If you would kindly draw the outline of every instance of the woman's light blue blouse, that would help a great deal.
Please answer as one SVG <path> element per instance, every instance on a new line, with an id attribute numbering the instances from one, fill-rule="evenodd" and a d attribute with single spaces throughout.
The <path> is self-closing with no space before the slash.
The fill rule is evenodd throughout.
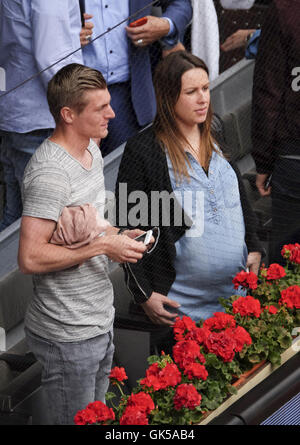
<path id="1" fill-rule="evenodd" d="M 238 292 L 233 288 L 232 280 L 236 273 L 245 268 L 247 259 L 247 248 L 245 242 L 245 229 L 237 178 L 234 171 L 226 159 L 218 152 L 213 152 L 209 167 L 208 176 L 191 154 L 187 152 L 191 165 L 189 169 L 190 181 L 185 177 L 182 183 L 176 184 L 175 177 L 171 161 L 167 155 L 170 179 L 175 194 L 185 211 L 192 219 L 193 225 L 175 244 L 177 254 L 175 262 L 176 278 L 167 296 L 180 303 L 179 316 L 187 315 L 196 321 L 210 317 L 214 312 L 224 310 L 218 302 L 219 297 L 229 297 Z"/>

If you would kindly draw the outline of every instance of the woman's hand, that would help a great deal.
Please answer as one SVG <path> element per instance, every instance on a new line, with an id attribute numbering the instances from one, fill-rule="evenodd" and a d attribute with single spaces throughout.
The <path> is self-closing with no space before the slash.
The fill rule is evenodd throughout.
<path id="1" fill-rule="evenodd" d="M 174 308 L 179 308 L 180 306 L 178 303 L 157 292 L 153 292 L 150 297 L 146 302 L 142 304 L 143 309 L 152 322 L 156 324 L 163 325 L 173 326 L 175 319 L 178 315 L 177 313 L 173 313 L 169 312 L 164 308 L 164 304 L 165 304 Z"/>
<path id="2" fill-rule="evenodd" d="M 246 265 L 249 269 L 249 271 L 253 272 L 257 275 L 258 274 L 261 258 L 261 253 L 259 252 L 252 252 L 248 254 L 247 263 Z"/>

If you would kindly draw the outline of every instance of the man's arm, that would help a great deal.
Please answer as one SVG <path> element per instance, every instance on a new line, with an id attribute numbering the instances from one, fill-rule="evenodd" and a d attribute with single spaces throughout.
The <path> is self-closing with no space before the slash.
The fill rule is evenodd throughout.
<path id="1" fill-rule="evenodd" d="M 71 7 L 71 2 L 67 2 L 59 0 L 44 1 L 36 0 L 31 0 L 31 14 L 33 53 L 38 69 L 42 70 L 52 65 L 73 51 L 81 47 L 80 39 L 81 23 L 79 3 L 74 2 Z M 41 76 L 43 84 L 46 90 L 49 81 L 58 70 L 64 66 L 71 63 L 76 63 L 83 64 L 82 51 L 79 51 L 44 72 Z"/>
<path id="2" fill-rule="evenodd" d="M 261 33 L 259 47 L 255 67 L 253 85 L 252 110 L 252 154 L 255 161 L 258 174 L 265 174 L 265 177 L 257 178 L 260 182 L 272 172 L 274 163 L 276 157 L 274 144 L 277 130 L 280 126 L 285 125 L 281 118 L 284 105 L 283 98 L 287 81 L 286 76 L 286 65 L 285 61 L 287 56 L 282 39 L 280 25 L 278 18 L 278 14 L 274 5 L 270 5 Z"/>
<path id="3" fill-rule="evenodd" d="M 89 244 L 77 249 L 69 249 L 63 246 L 57 246 L 49 243 L 56 225 L 55 221 L 27 216 L 23 216 L 21 224 L 18 259 L 20 270 L 26 274 L 41 274 L 63 270 L 81 263 L 93 257 L 100 255 L 106 255 L 112 260 L 118 262 L 129 262 L 134 263 L 141 259 L 142 255 L 146 248 L 144 244 L 131 239 L 127 236 L 110 235 L 99 237 Z"/>
<path id="4" fill-rule="evenodd" d="M 192 9 L 190 0 L 169 0 L 165 1 L 161 1 L 163 17 L 147 16 L 147 24 L 134 28 L 126 27 L 127 34 L 134 44 L 138 46 L 147 46 L 161 39 L 167 39 L 170 46 L 177 44 L 179 36 L 182 34 L 192 18 Z M 172 35 L 168 36 L 171 29 L 171 24 L 173 29 Z M 142 43 L 136 43 L 142 41 Z"/>
<path id="5" fill-rule="evenodd" d="M 182 35 L 187 27 L 191 21 L 193 16 L 193 11 L 192 6 L 190 0 L 162 0 L 161 3 L 162 8 L 163 16 L 171 20 L 175 27 L 178 34 Z"/>

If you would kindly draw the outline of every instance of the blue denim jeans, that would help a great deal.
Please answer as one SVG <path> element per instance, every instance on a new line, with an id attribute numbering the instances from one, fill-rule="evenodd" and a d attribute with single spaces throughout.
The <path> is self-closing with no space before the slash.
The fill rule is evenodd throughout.
<path id="1" fill-rule="evenodd" d="M 26 338 L 28 346 L 42 366 L 42 386 L 47 406 L 47 416 L 48 420 L 51 425 L 70 425 L 74 424 L 74 417 L 78 410 L 84 409 L 88 403 L 98 400 L 105 402 L 105 397 L 109 384 L 109 374 L 111 369 L 114 351 L 113 338 L 113 331 L 87 340 L 62 343 L 42 338 L 34 334 L 25 327 Z"/>
<path id="2" fill-rule="evenodd" d="M 0 131 L 1 144 L 0 145 L 0 161 L 3 165 L 4 181 L 6 191 L 5 194 L 5 204 L 3 212 L 3 218 L 0 222 L 0 231 L 4 230 L 8 226 L 22 216 L 22 210 L 21 187 L 25 168 L 32 155 L 41 143 L 50 135 L 53 130 L 47 129 L 42 129 L 23 134 L 12 132 Z"/>

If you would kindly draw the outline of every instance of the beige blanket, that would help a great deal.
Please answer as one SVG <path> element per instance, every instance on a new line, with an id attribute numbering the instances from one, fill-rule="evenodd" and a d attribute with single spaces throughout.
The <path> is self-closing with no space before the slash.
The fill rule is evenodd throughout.
<path id="1" fill-rule="evenodd" d="M 85 205 L 70 207 L 64 207 L 60 217 L 59 218 L 56 228 L 51 238 L 50 243 L 65 246 L 72 249 L 81 247 L 87 244 L 102 233 L 109 227 L 111 226 L 109 222 L 101 218 L 96 208 L 90 204 L 83 204 Z"/>

